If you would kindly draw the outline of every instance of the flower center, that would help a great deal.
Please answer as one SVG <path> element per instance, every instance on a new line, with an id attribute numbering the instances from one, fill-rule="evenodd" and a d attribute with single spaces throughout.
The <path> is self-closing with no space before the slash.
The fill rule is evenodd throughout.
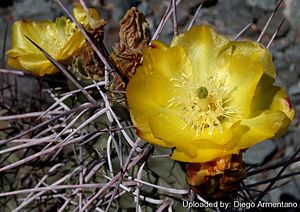
<path id="1" fill-rule="evenodd" d="M 236 112 L 235 108 L 229 104 L 230 100 L 230 95 L 232 88 L 226 85 L 225 86 L 226 76 L 219 76 L 207 77 L 204 81 L 202 78 L 201 82 L 195 82 L 189 77 L 185 74 L 182 74 L 180 78 L 172 78 L 171 80 L 174 85 L 176 94 L 173 98 L 169 100 L 169 104 L 168 107 L 175 107 L 179 109 L 179 114 L 186 123 L 185 128 L 189 127 L 196 130 L 196 135 L 200 134 L 204 129 L 208 128 L 210 134 L 214 129 L 218 129 L 221 133 L 223 131 L 222 122 L 227 119 L 231 119 L 231 118 Z"/>
<path id="2" fill-rule="evenodd" d="M 208 95 L 208 91 L 206 87 L 200 87 L 196 90 L 198 98 L 201 99 L 205 99 Z"/>

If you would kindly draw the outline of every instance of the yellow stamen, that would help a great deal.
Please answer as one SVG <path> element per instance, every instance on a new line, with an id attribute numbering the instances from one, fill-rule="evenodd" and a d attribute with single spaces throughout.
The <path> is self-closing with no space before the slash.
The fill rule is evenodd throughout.
<path id="1" fill-rule="evenodd" d="M 178 95 L 173 98 L 169 100 L 169 104 L 168 107 L 177 107 L 180 111 L 180 115 L 186 123 L 186 127 L 190 127 L 191 129 L 195 129 L 197 135 L 202 132 L 205 128 L 209 128 L 210 134 L 214 129 L 218 129 L 221 133 L 223 131 L 222 124 L 223 120 L 228 119 L 237 114 L 233 106 L 230 106 L 230 93 L 232 89 L 231 87 L 225 85 L 226 80 L 226 76 L 218 76 L 208 77 L 200 83 L 199 82 L 195 82 L 185 74 L 182 74 L 180 78 L 174 79 L 176 78 L 171 79 L 171 80 Z M 204 86 L 199 86 L 199 84 Z"/>

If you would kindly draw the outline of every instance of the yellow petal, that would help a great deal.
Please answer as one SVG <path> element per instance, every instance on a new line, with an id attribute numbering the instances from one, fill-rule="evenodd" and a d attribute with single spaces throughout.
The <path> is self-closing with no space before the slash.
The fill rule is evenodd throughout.
<path id="1" fill-rule="evenodd" d="M 253 99 L 251 107 L 251 112 L 249 117 L 253 117 L 257 116 L 263 112 L 264 111 L 270 109 L 270 106 L 276 94 L 280 89 L 279 87 L 273 86 L 273 84 L 275 80 L 271 77 L 267 75 L 264 74 L 261 78 L 256 89 Z"/>
<path id="2" fill-rule="evenodd" d="M 223 145 L 221 143 L 219 146 L 217 142 L 213 142 L 210 140 L 198 140 L 193 142 L 195 145 L 197 150 L 197 154 L 194 158 L 177 149 L 176 148 L 172 155 L 172 159 L 185 162 L 192 162 L 190 163 L 196 162 L 198 163 L 207 162 L 226 155 L 235 154 L 239 153 L 240 149 L 236 147 L 236 143 L 239 142 L 240 136 L 242 134 L 246 133 L 249 129 L 248 127 L 240 125 L 238 121 L 236 124 L 232 125 L 231 130 L 235 132 L 234 133 L 231 138 L 232 139 Z"/>
<path id="3" fill-rule="evenodd" d="M 178 80 L 183 74 L 191 77 L 191 65 L 189 61 L 183 48 L 181 47 L 177 47 L 169 48 L 161 43 L 157 41 L 153 41 L 151 47 L 146 48 L 144 51 L 144 55 L 143 66 L 148 68 L 147 74 L 149 83 L 149 88 L 151 91 L 151 95 L 154 101 L 163 107 L 167 107 L 170 103 L 169 101 L 176 95 L 176 79 Z"/>
<path id="4" fill-rule="evenodd" d="M 252 100 L 255 93 L 256 88 L 261 78 L 263 73 L 263 69 L 262 65 L 248 60 L 246 57 L 234 54 L 233 56 L 229 56 L 226 58 L 228 65 L 227 69 L 228 75 L 227 74 L 228 81 L 225 83 L 232 88 L 230 95 L 231 100 L 230 100 L 229 104 L 236 108 L 238 115 L 242 118 L 247 118 L 250 113 Z"/>
<path id="5" fill-rule="evenodd" d="M 264 75 L 260 81 L 257 87 L 255 95 L 252 103 L 251 112 L 251 117 L 257 116 L 263 112 L 267 110 L 273 111 L 275 112 L 280 111 L 284 113 L 286 117 L 281 127 L 277 132 L 276 137 L 285 133 L 294 118 L 295 112 L 291 103 L 290 99 L 288 95 L 284 89 L 273 85 L 274 79 L 266 75 Z"/>
<path id="6" fill-rule="evenodd" d="M 10 67 L 14 67 L 16 69 L 22 69 L 23 68 L 17 59 L 10 57 L 8 57 L 7 62 L 7 63 Z"/>
<path id="7" fill-rule="evenodd" d="M 291 101 L 286 91 L 282 88 L 280 88 L 273 99 L 270 108 L 272 111 L 282 111 L 287 117 L 291 122 L 294 118 L 295 112 L 292 105 Z M 278 88 L 275 86 L 274 86 L 274 87 Z"/>
<path id="8" fill-rule="evenodd" d="M 276 111 L 278 110 L 284 112 L 289 119 L 293 121 L 294 115 L 294 110 L 292 106 L 288 95 L 284 89 L 273 85 L 274 81 L 274 79 L 266 75 L 264 75 L 261 79 L 257 87 L 254 98 L 252 104 L 251 113 L 251 117 L 256 116 L 263 112 L 263 111 L 271 109 L 271 110 Z"/>
<path id="9" fill-rule="evenodd" d="M 179 150 L 183 152 L 191 157 L 195 157 L 197 153 L 197 151 L 196 146 L 191 142 L 196 139 L 195 136 L 193 140 L 191 140 L 187 139 L 185 135 L 188 133 L 185 129 L 184 131 L 185 124 L 180 118 L 176 117 L 176 114 L 172 113 L 169 112 L 171 111 L 162 110 L 160 113 L 156 112 L 154 116 L 149 116 L 149 124 L 154 137 L 165 141 L 173 145 Z"/>
<path id="10" fill-rule="evenodd" d="M 216 129 L 211 133 L 207 129 L 203 132 L 196 136 L 196 130 L 188 128 L 185 122 L 181 118 L 176 115 L 176 111 L 162 109 L 156 112 L 154 116 L 149 116 L 149 121 L 150 127 L 154 137 L 166 141 L 175 146 L 178 150 L 183 152 L 190 157 L 195 157 L 197 153 L 198 148 L 215 148 L 223 149 L 223 145 L 227 143 L 231 138 L 231 129 L 225 130 L 223 133 Z"/>
<path id="11" fill-rule="evenodd" d="M 152 100 L 149 87 L 149 83 L 147 79 L 146 69 L 143 65 L 142 67 L 138 68 L 134 76 L 129 82 L 126 89 L 126 93 L 127 101 L 131 117 L 134 124 L 140 131 L 147 132 L 151 132 L 148 123 L 148 115 L 153 115 L 153 112 L 156 107 L 160 107 Z"/>
<path id="12" fill-rule="evenodd" d="M 219 64 L 218 58 L 220 52 L 225 45 L 230 41 L 225 37 L 215 32 L 211 27 L 207 26 L 194 26 L 188 31 L 182 34 L 177 36 L 173 39 L 171 43 L 171 47 L 176 46 L 182 46 L 185 50 L 191 62 L 193 69 L 193 76 L 196 81 L 201 81 L 202 77 L 211 76 L 217 71 L 217 67 Z"/>
<path id="13" fill-rule="evenodd" d="M 45 38 L 49 44 L 49 46 L 51 41 L 52 41 L 52 45 L 57 48 L 53 53 L 53 57 L 57 60 L 65 60 L 69 58 L 82 48 L 85 41 L 84 37 L 79 30 L 79 29 L 76 28 L 74 23 L 64 17 L 61 17 L 56 19 L 56 28 L 53 29 L 53 32 L 49 32 L 49 37 Z M 50 46 L 46 47 L 50 49 Z"/>
<path id="14" fill-rule="evenodd" d="M 170 78 L 179 77 L 182 73 L 188 76 L 192 76 L 191 64 L 186 52 L 183 47 L 179 46 L 172 47 L 170 48 L 166 45 L 159 41 L 153 40 L 150 47 L 145 48 L 143 55 L 144 59 L 143 60 L 143 65 L 150 65 L 153 67 L 152 71 Z"/>
<path id="15" fill-rule="evenodd" d="M 254 118 L 241 120 L 240 124 L 242 127 L 241 127 L 236 127 L 233 131 L 234 134 L 238 136 L 234 142 L 236 142 L 236 149 L 245 149 L 267 139 L 269 139 L 275 136 L 281 128 L 285 124 L 286 116 L 283 112 L 277 111 L 279 112 L 267 111 Z M 241 128 L 243 127 L 247 127 L 248 129 L 246 132 Z"/>
<path id="16" fill-rule="evenodd" d="M 88 19 L 83 7 L 79 5 L 76 5 L 73 9 L 73 14 L 76 20 L 80 23 L 84 25 L 87 25 L 88 23 Z"/>
<path id="17" fill-rule="evenodd" d="M 16 49 L 14 48 L 22 49 L 23 52 L 37 53 L 41 53 L 40 52 L 25 36 L 27 36 L 35 42 L 38 42 L 42 40 L 41 36 L 44 32 L 45 34 L 45 30 L 48 26 L 49 30 L 49 31 L 54 27 L 54 23 L 49 21 L 45 21 L 35 22 L 27 20 L 22 20 L 15 22 L 12 26 L 11 45 L 11 49 Z M 40 44 L 42 48 L 46 47 L 41 44 Z M 42 44 L 45 45 L 45 43 Z"/>
<path id="18" fill-rule="evenodd" d="M 165 147 L 169 148 L 175 146 L 165 141 L 154 137 L 152 133 L 145 133 L 139 130 L 137 130 L 137 135 L 141 138 L 150 143 Z"/>
<path id="19" fill-rule="evenodd" d="M 240 56 L 243 56 L 249 60 L 249 61 L 262 65 L 264 74 L 272 78 L 276 78 L 276 74 L 275 67 L 272 61 L 272 57 L 270 51 L 260 44 L 252 41 L 232 41 L 225 45 L 221 51 L 222 53 L 226 50 L 230 50 L 233 53 Z"/>
<path id="20" fill-rule="evenodd" d="M 223 156 L 232 154 L 236 154 L 237 152 L 232 151 L 228 151 L 220 149 L 206 149 L 201 148 L 197 149 L 197 154 L 195 157 L 191 157 L 187 155 L 184 152 L 178 151 L 176 148 L 172 155 L 172 159 L 175 160 L 185 162 L 194 163 L 198 163 L 207 162 L 212 160 Z"/>
<path id="21" fill-rule="evenodd" d="M 126 90 L 127 102 L 129 106 L 130 114 L 133 122 L 137 129 L 137 135 L 148 142 L 166 147 L 171 147 L 172 145 L 158 138 L 154 138 L 149 127 L 148 120 L 148 116 L 153 116 L 155 111 L 160 107 L 157 103 L 153 101 L 153 99 L 151 95 L 149 83 L 145 79 L 149 76 L 145 71 L 145 67 L 141 67 L 137 69 L 137 70 L 134 76 L 130 81 L 127 86 Z"/>
<path id="22" fill-rule="evenodd" d="M 57 72 L 56 68 L 55 68 L 49 60 L 43 55 L 39 53 L 28 53 L 24 51 L 22 50 L 24 49 L 12 49 L 7 52 L 8 58 L 8 65 L 16 69 L 23 69 L 28 70 L 33 74 L 38 76 L 42 76 L 46 74 L 51 74 Z"/>
<path id="23" fill-rule="evenodd" d="M 62 49 L 55 58 L 55 59 L 59 61 L 63 61 L 67 59 L 71 58 L 84 46 L 85 42 L 85 38 L 80 31 L 76 31 L 72 37 L 65 43 L 63 48 Z"/>
<path id="24" fill-rule="evenodd" d="M 24 69 L 29 70 L 35 75 L 42 76 L 43 76 L 46 74 L 52 74 L 57 72 L 57 70 L 47 58 L 40 54 L 28 54 L 18 58 L 18 60 L 20 64 Z"/>
<path id="25" fill-rule="evenodd" d="M 158 74 L 153 74 L 153 75 L 149 77 L 149 90 L 151 90 L 151 92 L 149 98 L 151 98 L 159 105 L 163 107 L 167 107 L 169 104 L 169 100 L 171 100 L 174 95 L 174 89 L 171 88 L 173 88 L 172 83 L 169 79 L 162 75 Z"/>
<path id="26" fill-rule="evenodd" d="M 86 11 L 79 5 L 77 5 L 73 10 L 73 14 L 76 20 L 80 23 L 85 26 L 88 26 L 94 29 L 104 24 L 104 20 L 100 19 L 100 16 L 96 10 L 92 8 L 90 8 Z"/>

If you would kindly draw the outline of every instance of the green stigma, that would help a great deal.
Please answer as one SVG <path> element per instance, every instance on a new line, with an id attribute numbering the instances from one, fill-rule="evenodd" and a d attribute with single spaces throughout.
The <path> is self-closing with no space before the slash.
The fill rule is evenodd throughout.
<path id="1" fill-rule="evenodd" d="M 207 97 L 208 95 L 208 91 L 206 87 L 199 87 L 196 91 L 197 95 L 199 99 L 203 99 Z"/>

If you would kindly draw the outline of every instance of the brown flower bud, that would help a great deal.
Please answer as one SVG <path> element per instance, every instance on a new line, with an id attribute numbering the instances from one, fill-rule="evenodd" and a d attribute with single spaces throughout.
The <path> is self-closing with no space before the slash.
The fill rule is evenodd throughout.
<path id="1" fill-rule="evenodd" d="M 187 163 L 187 178 L 188 182 L 192 187 L 195 192 L 207 197 L 214 198 L 219 198 L 223 196 L 228 191 L 235 190 L 239 189 L 239 182 L 244 179 L 246 175 L 244 169 L 244 164 L 242 160 L 242 156 L 241 153 L 237 155 L 230 155 L 225 157 L 219 158 L 209 162 L 203 163 Z"/>
<path id="2" fill-rule="evenodd" d="M 148 24 L 145 18 L 145 16 L 134 7 L 128 10 L 124 17 L 120 22 L 120 30 L 119 34 L 120 40 L 116 46 L 113 53 L 110 56 L 110 58 L 115 65 L 126 78 L 130 78 L 134 74 L 137 67 L 141 64 L 142 60 L 142 49 L 147 46 L 149 36 L 148 35 Z"/>

